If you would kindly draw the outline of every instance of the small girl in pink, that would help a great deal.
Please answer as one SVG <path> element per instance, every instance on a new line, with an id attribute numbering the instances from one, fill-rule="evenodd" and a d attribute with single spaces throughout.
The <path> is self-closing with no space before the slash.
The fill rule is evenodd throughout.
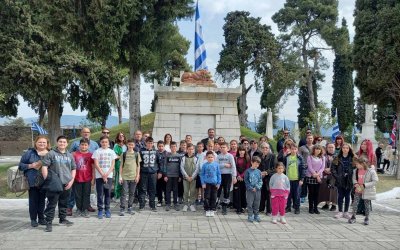
<path id="1" fill-rule="evenodd" d="M 276 172 L 271 178 L 269 184 L 271 195 L 272 219 L 272 223 L 277 224 L 277 218 L 279 211 L 280 217 L 280 221 L 282 224 L 286 224 L 285 213 L 285 209 L 290 190 L 290 182 L 287 176 L 283 173 L 285 169 L 283 162 L 278 162 L 275 167 Z"/>

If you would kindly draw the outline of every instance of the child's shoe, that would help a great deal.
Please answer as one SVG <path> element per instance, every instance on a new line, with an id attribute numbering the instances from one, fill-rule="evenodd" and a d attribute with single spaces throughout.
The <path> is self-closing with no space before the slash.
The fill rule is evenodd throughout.
<path id="1" fill-rule="evenodd" d="M 210 217 L 211 216 L 210 213 L 212 211 L 206 211 L 206 217 Z"/>
<path id="2" fill-rule="evenodd" d="M 162 202 L 158 202 L 157 205 L 157 207 L 161 207 L 162 206 Z"/>
<path id="3" fill-rule="evenodd" d="M 254 221 L 259 222 L 261 222 L 260 216 L 258 214 L 254 216 Z"/>
<path id="4" fill-rule="evenodd" d="M 286 224 L 287 222 L 284 216 L 281 216 L 280 221 L 282 224 Z"/>
<path id="5" fill-rule="evenodd" d="M 187 212 L 188 208 L 187 204 L 186 206 L 185 204 L 182 209 L 183 212 Z"/>
<path id="6" fill-rule="evenodd" d="M 364 220 L 364 225 L 369 225 L 369 219 L 367 215 Z"/>
<path id="7" fill-rule="evenodd" d="M 119 216 L 124 216 L 124 209 L 121 208 L 119 214 Z"/>
<path id="8" fill-rule="evenodd" d="M 90 216 L 88 211 L 86 210 L 82 212 L 81 216 L 85 218 L 89 218 Z"/>
<path id="9" fill-rule="evenodd" d="M 215 211 L 210 211 L 210 217 L 214 217 L 215 215 Z"/>
<path id="10" fill-rule="evenodd" d="M 170 209 L 170 205 L 166 205 L 165 208 L 166 211 L 169 211 Z"/>
<path id="11" fill-rule="evenodd" d="M 353 215 L 349 220 L 348 218 L 348 223 L 353 224 L 356 222 L 356 217 Z"/>
<path id="12" fill-rule="evenodd" d="M 103 212 L 104 211 L 100 210 L 98 212 L 98 219 L 103 219 Z"/>
<path id="13" fill-rule="evenodd" d="M 196 212 L 196 207 L 192 204 L 193 205 L 189 205 L 191 206 L 189 207 L 191 211 L 192 212 Z"/>
<path id="14" fill-rule="evenodd" d="M 131 207 L 128 207 L 128 214 L 132 215 L 135 214 L 135 213 Z"/>
<path id="15" fill-rule="evenodd" d="M 252 215 L 248 215 L 248 221 L 252 223 L 253 223 L 254 219 L 254 216 Z"/>
<path id="16" fill-rule="evenodd" d="M 110 210 L 106 210 L 105 213 L 106 218 L 111 218 L 111 214 Z"/>
<path id="17" fill-rule="evenodd" d="M 273 224 L 277 224 L 277 217 L 276 216 L 272 216 L 272 222 Z"/>
<path id="18" fill-rule="evenodd" d="M 344 218 L 349 219 L 352 217 L 348 212 L 345 212 L 343 215 Z"/>
<path id="19" fill-rule="evenodd" d="M 343 217 L 343 213 L 342 212 L 338 212 L 334 217 L 337 219 L 339 219 Z"/>

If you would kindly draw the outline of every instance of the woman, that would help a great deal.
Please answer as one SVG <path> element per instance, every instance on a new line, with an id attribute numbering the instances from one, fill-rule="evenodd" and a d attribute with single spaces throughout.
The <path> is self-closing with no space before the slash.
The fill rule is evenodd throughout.
<path id="1" fill-rule="evenodd" d="M 47 225 L 44 217 L 45 199 L 45 192 L 41 192 L 41 187 L 38 185 L 36 180 L 41 173 L 40 172 L 42 165 L 41 161 L 44 157 L 50 150 L 50 146 L 49 139 L 46 137 L 41 135 L 36 138 L 34 143 L 34 147 L 27 150 L 22 156 L 19 165 L 19 170 L 24 172 L 24 174 L 27 178 L 29 185 L 29 211 L 31 222 L 31 227 L 37 227 L 39 223 L 41 225 Z"/>
<path id="2" fill-rule="evenodd" d="M 284 143 L 283 149 L 279 152 L 278 151 L 278 155 L 277 157 L 278 161 L 283 162 L 284 158 L 291 153 L 290 149 L 292 144 L 294 144 L 294 141 L 290 139 L 287 139 Z M 304 160 L 306 160 L 305 158 Z"/>
<path id="3" fill-rule="evenodd" d="M 340 135 L 336 137 L 335 140 L 334 145 L 335 143 L 335 156 L 337 156 L 338 155 L 341 148 L 345 142 L 343 137 Z"/>
<path id="4" fill-rule="evenodd" d="M 168 133 L 166 135 L 165 133 L 164 140 L 164 150 L 168 152 L 171 152 L 170 145 L 170 144 L 172 141 L 172 135 Z"/>
<path id="5" fill-rule="evenodd" d="M 320 214 L 318 207 L 318 200 L 320 184 L 322 180 L 323 172 L 325 168 L 325 159 L 323 155 L 323 150 L 322 146 L 318 145 L 313 145 L 312 153 L 308 156 L 307 161 L 307 167 L 305 181 L 307 185 L 308 190 L 309 210 L 309 214 Z"/>
<path id="6" fill-rule="evenodd" d="M 119 182 L 119 176 L 120 170 L 119 172 L 120 167 L 121 159 L 123 153 L 126 152 L 127 148 L 125 144 L 126 143 L 126 139 L 123 133 L 119 132 L 116 137 L 115 142 L 114 149 L 113 149 L 117 156 L 117 157 L 115 161 L 114 182 L 114 194 L 113 198 L 115 199 L 119 199 L 121 195 L 121 191 L 122 187 L 120 183 Z"/>
<path id="7" fill-rule="evenodd" d="M 354 154 L 349 144 L 344 143 L 341 148 L 337 157 L 333 160 L 331 172 L 335 180 L 335 185 L 338 190 L 338 206 L 339 212 L 334 217 L 338 219 L 343 217 L 349 220 L 350 216 L 348 212 L 350 204 L 350 197 L 353 186 L 352 179 L 353 169 L 354 163 L 353 165 Z M 343 199 L 344 201 L 344 211 L 343 208 Z"/>
<path id="8" fill-rule="evenodd" d="M 235 160 L 237 172 L 237 183 L 233 185 L 233 203 L 236 210 L 236 213 L 239 214 L 244 213 L 244 209 L 247 207 L 246 198 L 246 187 L 244 181 L 244 177 L 245 171 L 249 168 L 251 163 L 249 154 L 248 153 L 243 146 L 240 146 L 238 150 L 236 157 L 235 155 Z"/>
<path id="9" fill-rule="evenodd" d="M 322 181 L 320 186 L 319 199 L 318 197 L 319 202 L 325 202 L 325 205 L 321 208 L 324 210 L 328 210 L 329 208 L 329 203 L 332 203 L 330 210 L 331 211 L 336 211 L 337 197 L 337 192 L 336 188 L 332 185 L 332 175 L 331 170 L 333 159 L 334 159 L 335 147 L 334 143 L 330 143 L 326 145 L 326 152 L 324 156 L 325 158 L 325 169 L 324 169 Z"/>

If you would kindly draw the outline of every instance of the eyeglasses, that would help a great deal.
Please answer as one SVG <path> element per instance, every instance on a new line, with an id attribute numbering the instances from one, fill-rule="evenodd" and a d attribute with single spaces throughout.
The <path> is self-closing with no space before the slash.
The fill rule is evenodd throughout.
<path id="1" fill-rule="evenodd" d="M 316 140 L 320 142 L 323 140 L 321 139 Z"/>
<path id="2" fill-rule="evenodd" d="M 306 134 L 311 134 L 311 132 L 306 132 Z"/>
<path id="3" fill-rule="evenodd" d="M 248 142 L 244 142 L 243 144 L 250 144 Z"/>
<path id="4" fill-rule="evenodd" d="M 289 133 L 284 133 L 284 135 L 289 135 Z"/>
<path id="5" fill-rule="evenodd" d="M 104 131 L 101 133 L 106 134 L 110 134 L 110 132 L 108 131 Z"/>

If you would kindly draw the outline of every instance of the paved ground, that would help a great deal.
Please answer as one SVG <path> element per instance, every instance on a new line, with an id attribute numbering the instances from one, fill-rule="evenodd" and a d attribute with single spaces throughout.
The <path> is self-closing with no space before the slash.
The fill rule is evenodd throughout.
<path id="1" fill-rule="evenodd" d="M 75 224 L 70 227 L 54 224 L 52 233 L 45 233 L 43 225 L 36 228 L 30 227 L 26 200 L 13 201 L 7 200 L 0 200 L 0 249 L 42 249 L 46 248 L 59 249 L 69 248 L 82 249 L 193 249 L 233 249 L 237 248 L 296 249 L 400 249 L 400 199 L 390 199 L 374 204 L 369 227 L 362 225 L 362 216 L 356 224 L 350 225 L 344 219 L 338 220 L 333 218 L 334 212 L 323 212 L 319 215 L 309 215 L 305 206 L 301 209 L 301 215 L 287 214 L 288 224 L 284 225 L 275 225 L 270 222 L 270 218 L 263 215 L 261 223 L 247 223 L 245 214 L 239 216 L 232 212 L 225 216 L 219 214 L 214 218 L 205 218 L 201 212 L 165 212 L 162 208 L 156 213 L 146 210 L 131 216 L 121 217 L 117 215 L 118 207 L 114 202 L 113 214 L 111 219 L 98 220 L 93 213 L 91 218 L 70 218 Z"/>

